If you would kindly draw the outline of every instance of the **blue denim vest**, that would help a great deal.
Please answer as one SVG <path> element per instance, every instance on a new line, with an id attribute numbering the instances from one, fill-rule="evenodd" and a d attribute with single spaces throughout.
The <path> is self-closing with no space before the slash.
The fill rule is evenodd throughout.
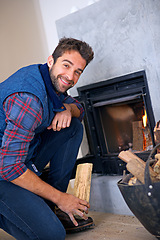
<path id="1" fill-rule="evenodd" d="M 6 98 L 10 95 L 16 92 L 28 92 L 38 97 L 42 104 L 43 110 L 42 124 L 35 130 L 35 136 L 30 145 L 30 150 L 28 155 L 26 159 L 26 164 L 29 169 L 31 164 L 30 162 L 29 164 L 30 159 L 39 140 L 39 133 L 40 133 L 50 125 L 55 114 L 54 112 L 57 111 L 62 111 L 62 109 L 54 109 L 58 107 L 56 106 L 62 105 L 62 103 L 57 97 L 56 93 L 54 91 L 55 97 L 51 100 L 49 97 L 46 90 L 45 84 L 40 71 L 40 65 L 36 64 L 32 65 L 22 68 L 16 72 L 7 79 L 4 82 L 0 83 L 0 146 L 1 146 L 3 134 L 6 127 L 5 118 L 5 114 L 3 108 L 3 103 Z"/>
<path id="2" fill-rule="evenodd" d="M 44 82 L 40 73 L 38 65 L 30 65 L 32 66 L 25 67 L 19 70 L 8 78 L 4 82 L 0 83 L 0 144 L 1 146 L 2 137 L 6 126 L 5 119 L 5 114 L 3 110 L 3 103 L 6 98 L 10 95 L 16 92 L 28 92 L 33 94 L 39 98 L 42 104 L 43 108 L 43 120 L 41 125 L 40 127 L 36 129 L 36 133 L 43 131 L 41 130 L 45 128 L 46 128 L 53 117 L 53 115 L 49 117 L 49 112 L 48 105 L 49 107 L 47 95 Z"/>

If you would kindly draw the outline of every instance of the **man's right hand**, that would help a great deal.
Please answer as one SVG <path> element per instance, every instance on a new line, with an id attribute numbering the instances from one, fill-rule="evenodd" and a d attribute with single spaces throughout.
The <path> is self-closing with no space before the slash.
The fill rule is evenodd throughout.
<path id="1" fill-rule="evenodd" d="M 77 215 L 81 217 L 86 220 L 89 218 L 84 214 L 86 213 L 87 215 L 88 211 L 88 208 L 90 208 L 90 206 L 88 202 L 84 200 L 82 200 L 70 194 L 66 193 L 62 193 L 61 199 L 60 200 L 58 204 L 58 207 L 63 211 L 68 214 L 71 220 L 75 226 L 78 226 L 78 224 L 74 217 L 74 215 Z"/>

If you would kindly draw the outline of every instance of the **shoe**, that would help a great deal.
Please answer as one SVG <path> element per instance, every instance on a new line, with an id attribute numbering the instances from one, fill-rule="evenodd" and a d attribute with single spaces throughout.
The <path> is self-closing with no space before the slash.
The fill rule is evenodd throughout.
<path id="1" fill-rule="evenodd" d="M 95 226 L 95 225 L 92 218 L 90 217 L 89 216 L 87 220 L 85 220 L 83 219 L 78 216 L 75 217 L 76 220 L 78 224 L 78 226 L 75 226 L 68 215 L 69 214 L 67 214 L 59 209 L 56 209 L 55 212 L 56 215 L 59 219 L 63 225 L 66 231 L 66 233 L 74 233 L 78 232 L 83 231 L 92 227 Z"/>

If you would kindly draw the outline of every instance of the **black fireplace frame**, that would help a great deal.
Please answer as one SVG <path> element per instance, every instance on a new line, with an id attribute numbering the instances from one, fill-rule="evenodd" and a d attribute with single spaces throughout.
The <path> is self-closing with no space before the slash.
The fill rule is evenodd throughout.
<path id="1" fill-rule="evenodd" d="M 93 162 L 93 173 L 99 173 L 112 175 L 114 174 L 119 175 L 123 173 L 123 170 L 126 170 L 126 164 L 118 158 L 118 154 L 116 153 L 110 154 L 106 152 L 104 140 L 102 135 L 102 131 L 99 127 L 100 123 L 97 117 L 97 113 L 96 104 L 100 102 L 119 101 L 129 98 L 136 97 L 142 97 L 143 99 L 148 118 L 148 122 L 151 134 L 152 141 L 154 147 L 154 139 L 153 130 L 155 125 L 155 121 L 151 102 L 147 80 L 145 70 L 132 73 L 106 80 L 91 84 L 81 87 L 77 88 L 79 96 L 77 98 L 83 106 L 85 110 L 85 114 L 84 123 L 89 146 L 89 154 L 88 154 L 82 158 L 78 159 L 76 164 L 88 162 Z M 148 150 L 147 152 L 142 152 L 138 154 L 142 159 L 146 160 L 149 154 Z"/>

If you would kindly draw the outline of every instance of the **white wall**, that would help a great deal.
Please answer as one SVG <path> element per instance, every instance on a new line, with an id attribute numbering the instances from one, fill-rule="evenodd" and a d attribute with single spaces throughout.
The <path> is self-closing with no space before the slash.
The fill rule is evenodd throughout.
<path id="1" fill-rule="evenodd" d="M 49 51 L 50 55 L 52 53 L 57 44 L 59 39 L 58 38 L 56 26 L 55 21 L 56 23 L 56 20 L 60 19 L 73 12 L 81 9 L 98 1 L 100 0 L 60 0 L 56 1 L 52 0 L 39 0 L 42 17 L 45 29 L 45 32 L 47 40 Z"/>
<path id="2" fill-rule="evenodd" d="M 72 10 L 76 9 L 80 9 L 97 0 L 67 0 L 69 1 L 61 0 L 56 1 L 54 0 L 0 0 L 0 68 L 0 82 L 4 80 L 14 72 L 20 68 L 20 67 L 35 63 L 39 63 L 46 62 L 48 55 L 52 53 L 58 42 L 58 37 L 56 28 L 55 21 L 69 14 Z"/>
<path id="3" fill-rule="evenodd" d="M 30 1 L 22 0 L 0 0 L 0 62 L 0 81 L 2 81 L 12 73 L 16 71 L 20 67 L 30 64 L 45 61 L 47 56 L 46 52 L 48 47 L 46 43 L 46 37 L 44 33 L 44 30 L 41 15 L 39 8 L 39 4 L 38 0 L 28 0 Z"/>

